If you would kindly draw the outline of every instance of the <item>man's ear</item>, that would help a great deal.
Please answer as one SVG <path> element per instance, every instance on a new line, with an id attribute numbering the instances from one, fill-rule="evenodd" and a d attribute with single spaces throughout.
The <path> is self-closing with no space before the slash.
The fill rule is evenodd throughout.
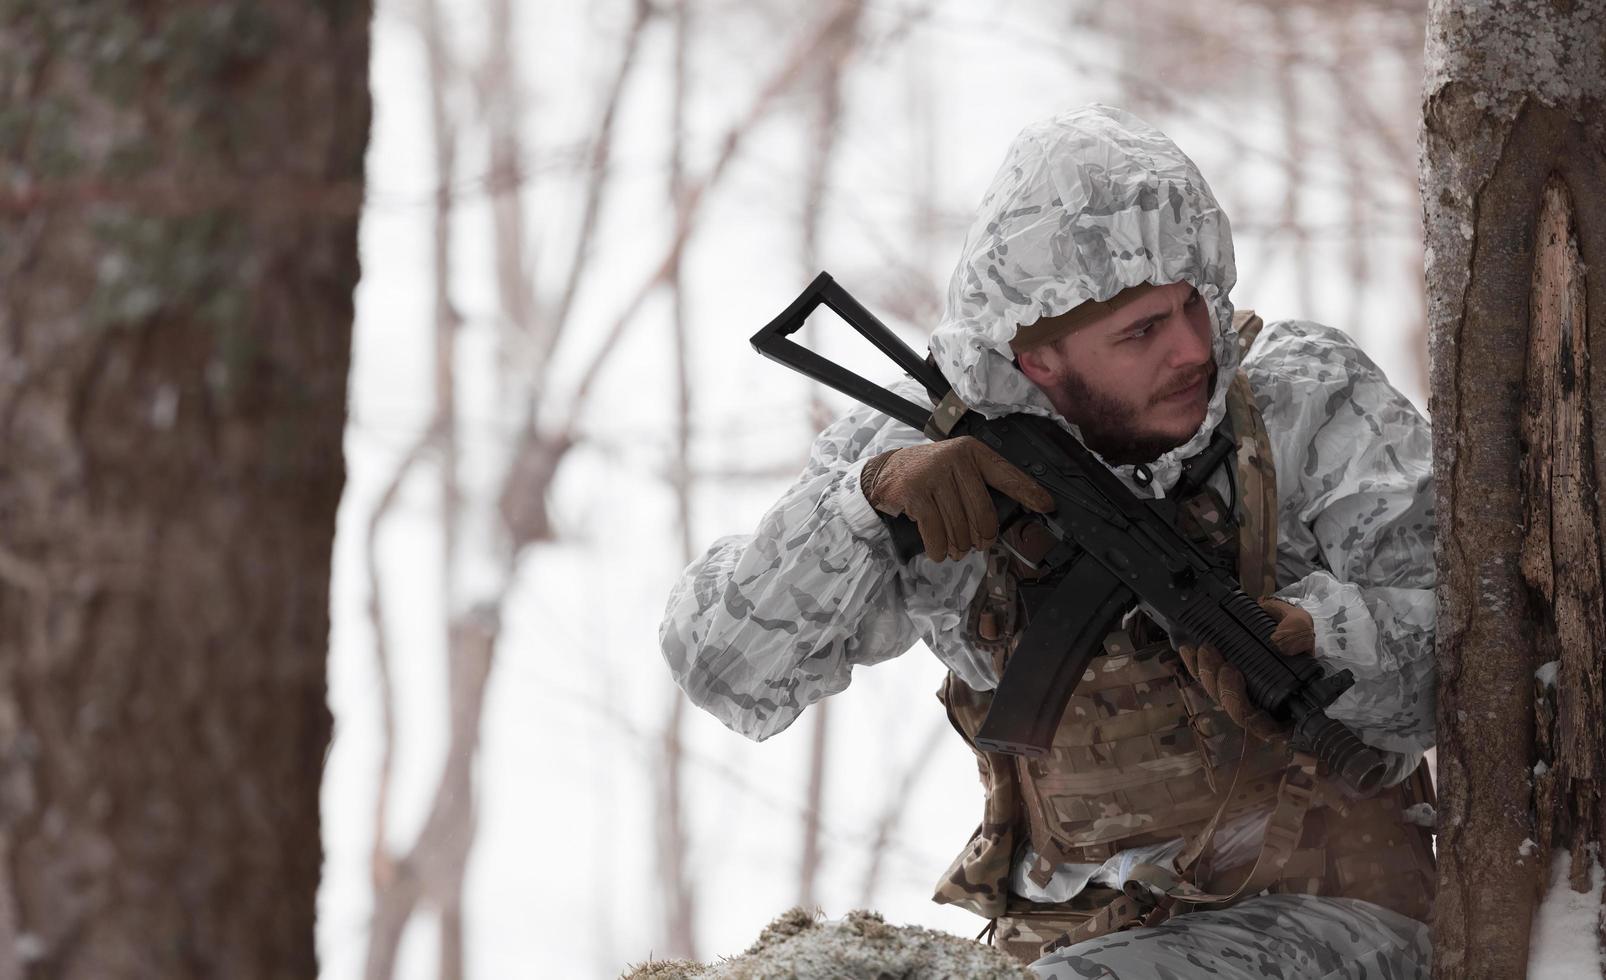
<path id="1" fill-rule="evenodd" d="M 1016 359 L 1020 369 L 1033 383 L 1042 386 L 1051 386 L 1059 383 L 1058 360 L 1049 344 L 1019 352 Z"/>

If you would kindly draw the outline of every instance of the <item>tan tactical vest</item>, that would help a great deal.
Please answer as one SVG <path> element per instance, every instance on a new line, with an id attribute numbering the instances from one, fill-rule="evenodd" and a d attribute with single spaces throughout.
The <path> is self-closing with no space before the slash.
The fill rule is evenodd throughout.
<path id="1" fill-rule="evenodd" d="M 1035 759 L 976 751 L 986 798 L 982 823 L 939 884 L 934 900 L 963 907 L 993 920 L 995 944 L 1027 961 L 1062 946 L 1199 907 L 1222 907 L 1265 890 L 1366 899 L 1426 922 L 1431 913 L 1435 871 L 1429 831 L 1404 820 L 1403 808 L 1434 799 L 1424 766 L 1405 782 L 1365 801 L 1348 800 L 1316 770 L 1314 760 L 1244 734 L 1194 681 L 1158 627 L 1140 616 L 1108 635 L 1066 709 L 1049 754 Z M 1237 570 L 1244 591 L 1259 599 L 1275 590 L 1276 484 L 1270 449 L 1245 376 L 1239 371 L 1228 392 L 1229 421 L 1237 438 L 1235 509 L 1206 485 L 1179 502 L 1179 527 L 1223 565 Z M 1067 903 L 1037 906 L 1009 893 L 1009 877 L 1018 845 L 1028 839 L 1040 858 L 1029 877 L 1042 886 L 1060 862 L 1100 863 L 1120 850 L 1182 837 L 1187 842 L 1178 869 L 1143 866 L 1134 875 L 1153 888 L 1129 884 L 1125 892 L 1091 884 Z M 1002 668 L 1025 624 L 1019 588 L 1033 573 L 999 546 L 989 555 L 986 575 L 968 614 L 969 638 Z M 1251 809 L 1272 809 L 1261 857 L 1250 867 L 1217 872 L 1209 866 L 1209 838 L 1218 824 Z M 972 747 L 992 694 L 974 691 L 951 673 L 939 693 L 954 725 Z M 1245 351 L 1262 323 L 1246 310 L 1235 318 Z M 1010 543 L 1028 556 L 1047 548 L 1017 533 Z"/>

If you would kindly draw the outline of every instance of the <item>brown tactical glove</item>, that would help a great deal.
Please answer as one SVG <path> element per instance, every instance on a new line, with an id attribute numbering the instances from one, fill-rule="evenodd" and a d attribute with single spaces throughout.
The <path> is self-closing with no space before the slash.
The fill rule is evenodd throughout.
<path id="1" fill-rule="evenodd" d="M 1290 732 L 1287 727 L 1250 703 L 1241 671 L 1229 665 L 1213 647 L 1182 644 L 1176 647 L 1187 668 L 1211 697 L 1220 705 L 1231 720 L 1249 733 L 1263 740 L 1286 738 Z M 1309 613 L 1299 607 L 1275 598 L 1260 599 L 1260 605 L 1278 623 L 1270 639 L 1284 656 L 1311 656 L 1314 650 L 1314 623 Z"/>
<path id="2" fill-rule="evenodd" d="M 1053 498 L 1037 482 L 974 437 L 962 436 L 893 450 L 872 457 L 862 470 L 860 484 L 865 497 L 877 511 L 892 516 L 907 515 L 917 522 L 927 556 L 936 561 L 961 557 L 971 550 L 989 548 L 998 535 L 997 515 L 986 488 L 990 485 L 1036 513 L 1053 509 Z"/>

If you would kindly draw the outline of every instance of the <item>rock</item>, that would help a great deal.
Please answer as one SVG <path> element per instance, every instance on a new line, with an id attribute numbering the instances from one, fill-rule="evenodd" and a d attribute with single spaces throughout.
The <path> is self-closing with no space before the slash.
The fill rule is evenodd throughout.
<path id="1" fill-rule="evenodd" d="M 1034 980 L 1034 975 L 1018 962 L 992 947 L 955 935 L 914 926 L 888 925 L 879 913 L 861 910 L 851 912 L 839 920 L 824 920 L 800 908 L 791 909 L 766 926 L 753 946 L 737 957 L 706 965 L 683 960 L 649 961 L 626 972 L 623 980 L 761 980 L 765 978 L 899 980 L 932 980 L 961 976 L 978 980 Z"/>

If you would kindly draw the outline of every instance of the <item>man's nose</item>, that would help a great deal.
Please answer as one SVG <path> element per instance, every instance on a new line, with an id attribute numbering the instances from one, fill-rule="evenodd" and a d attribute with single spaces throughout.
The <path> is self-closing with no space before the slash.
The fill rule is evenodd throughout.
<path id="1" fill-rule="evenodd" d="M 1172 313 L 1172 342 L 1168 360 L 1172 367 L 1185 368 L 1208 363 L 1213 357 L 1208 326 L 1202 332 L 1194 326 L 1191 320 L 1183 310 L 1179 309 Z"/>

